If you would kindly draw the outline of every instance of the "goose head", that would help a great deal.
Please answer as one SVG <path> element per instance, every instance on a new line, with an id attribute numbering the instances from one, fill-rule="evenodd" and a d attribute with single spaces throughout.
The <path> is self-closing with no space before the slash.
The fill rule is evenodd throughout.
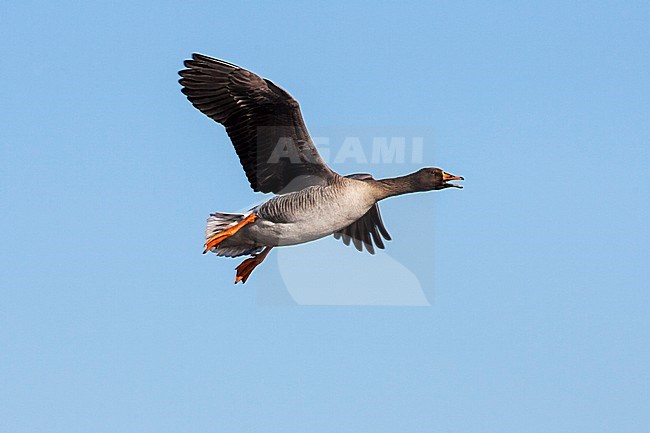
<path id="1" fill-rule="evenodd" d="M 413 174 L 411 180 L 414 187 L 421 191 L 439 190 L 452 187 L 457 188 L 463 188 L 462 186 L 454 183 L 449 183 L 450 181 L 459 180 L 464 180 L 463 177 L 450 174 L 437 167 L 430 167 L 421 169 Z"/>

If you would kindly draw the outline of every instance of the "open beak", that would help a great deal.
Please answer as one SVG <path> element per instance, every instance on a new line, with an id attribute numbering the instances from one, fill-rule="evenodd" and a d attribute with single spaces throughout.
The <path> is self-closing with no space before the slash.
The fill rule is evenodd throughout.
<path id="1" fill-rule="evenodd" d="M 464 188 L 460 185 L 451 183 L 447 183 L 447 182 L 455 180 L 464 180 L 463 176 L 458 176 L 443 172 L 443 183 L 444 181 L 446 187 Z"/>

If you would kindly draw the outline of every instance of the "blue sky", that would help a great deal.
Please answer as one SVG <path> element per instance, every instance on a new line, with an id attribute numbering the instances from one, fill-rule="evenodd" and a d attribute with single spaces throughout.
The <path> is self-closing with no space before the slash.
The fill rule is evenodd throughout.
<path id="1" fill-rule="evenodd" d="M 10 432 L 472 432 L 641 432 L 650 424 L 649 208 L 650 186 L 650 62 L 650 8 L 647 2 L 437 2 L 429 4 L 328 2 L 318 6 L 301 3 L 129 2 L 97 3 L 10 1 L 0 5 L 1 65 L 0 191 L 2 239 L 0 251 L 0 430 Z M 370 171 L 379 176 L 399 175 L 427 164 L 466 176 L 465 189 L 391 199 L 381 206 L 392 240 L 386 256 L 414 274 L 430 307 L 297 306 L 283 277 L 282 252 L 275 251 L 244 287 L 231 285 L 236 261 L 201 255 L 203 225 L 208 212 L 240 210 L 265 198 L 250 191 L 223 129 L 193 108 L 180 93 L 177 72 L 191 52 L 203 52 L 244 66 L 288 89 L 300 102 L 312 135 L 338 131 L 396 131 L 425 137 L 424 164 L 339 164 L 340 172 Z M 304 255 L 333 251 L 314 261 L 314 268 L 332 267 L 331 288 L 366 277 L 364 288 L 396 289 L 382 274 L 386 268 L 329 239 L 286 251 Z M 290 285 L 322 291 L 301 267 Z M 347 260 L 363 260 L 353 271 L 336 267 Z"/>

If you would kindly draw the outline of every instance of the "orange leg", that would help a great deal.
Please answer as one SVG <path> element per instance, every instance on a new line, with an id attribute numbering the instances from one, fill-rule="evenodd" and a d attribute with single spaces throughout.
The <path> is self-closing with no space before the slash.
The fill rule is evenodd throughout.
<path id="1" fill-rule="evenodd" d="M 245 283 L 250 276 L 252 272 L 258 265 L 262 263 L 265 258 L 273 247 L 267 246 L 261 253 L 254 257 L 247 259 L 240 264 L 236 269 L 237 273 L 236 274 L 235 285 L 239 282 Z"/>
<path id="2" fill-rule="evenodd" d="M 252 213 L 235 225 L 224 230 L 214 235 L 208 239 L 204 245 L 205 247 L 203 254 L 207 253 L 209 251 L 213 248 L 219 245 L 225 239 L 232 236 L 238 232 L 242 228 L 246 225 L 252 223 L 257 219 L 257 215 L 254 213 Z"/>

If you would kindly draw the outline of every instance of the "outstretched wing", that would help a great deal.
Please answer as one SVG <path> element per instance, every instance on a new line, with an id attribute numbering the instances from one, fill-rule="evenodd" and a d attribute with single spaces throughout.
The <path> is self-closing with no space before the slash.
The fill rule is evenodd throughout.
<path id="1" fill-rule="evenodd" d="M 363 246 L 371 254 L 375 253 L 373 242 L 378 248 L 383 249 L 385 248 L 382 238 L 390 241 L 391 237 L 385 227 L 382 220 L 379 209 L 378 204 L 375 204 L 364 216 L 345 228 L 333 234 L 336 239 L 341 239 L 345 245 L 350 245 L 351 240 L 358 251 L 363 251 Z M 353 174 L 345 177 L 360 179 L 370 179 L 373 177 L 368 174 Z"/>
<path id="2" fill-rule="evenodd" d="M 196 108 L 225 127 L 253 190 L 263 192 L 283 193 L 298 190 L 308 186 L 326 184 L 336 175 L 323 161 L 313 143 L 302 118 L 298 102 L 283 89 L 251 72 L 229 63 L 203 55 L 194 53 L 191 60 L 183 62 L 187 69 L 180 70 L 182 91 Z"/>

